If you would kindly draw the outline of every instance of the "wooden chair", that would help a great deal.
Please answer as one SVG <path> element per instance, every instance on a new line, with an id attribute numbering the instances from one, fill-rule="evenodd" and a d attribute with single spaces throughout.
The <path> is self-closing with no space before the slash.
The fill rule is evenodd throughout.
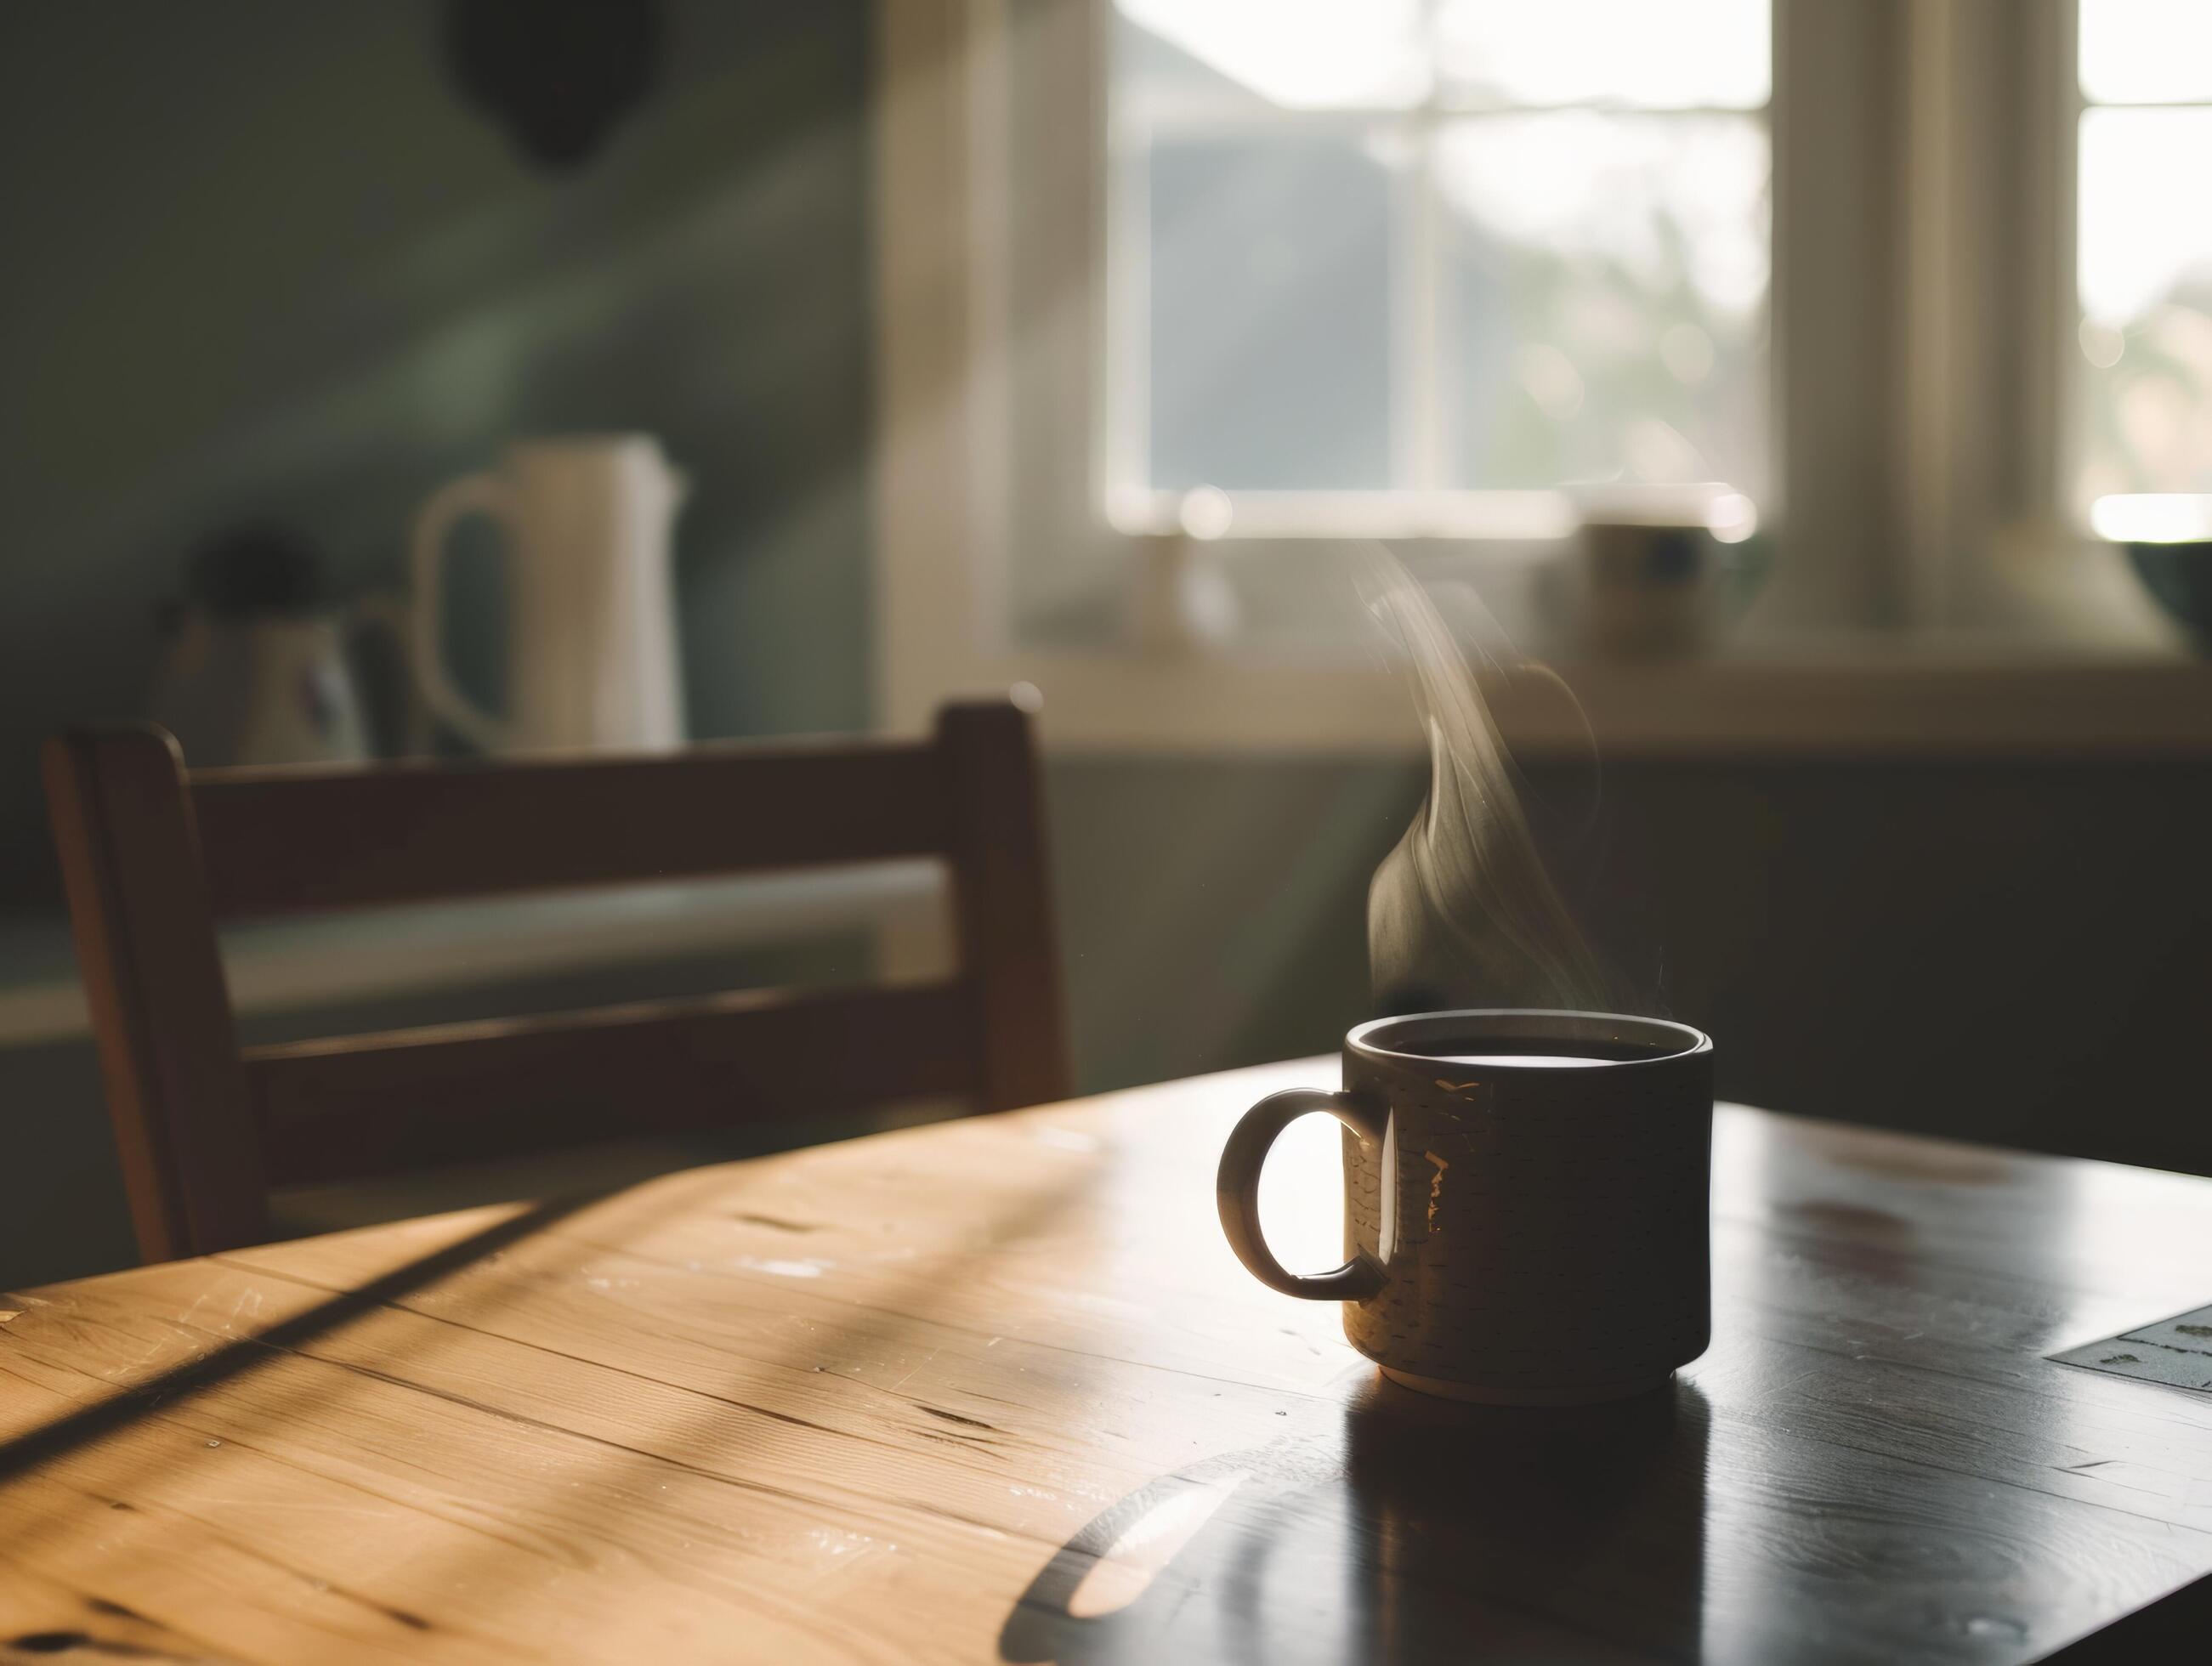
<path id="1" fill-rule="evenodd" d="M 1024 712 L 997 703 L 947 706 L 930 741 L 702 746 L 676 755 L 348 768 L 187 769 L 174 739 L 153 725 L 72 731 L 50 742 L 44 760 L 49 804 L 137 1236 L 147 1261 L 211 1252 L 267 1238 L 271 1186 L 334 1180 L 614 1137 L 646 1137 L 770 1118 L 852 1111 L 897 1098 L 958 1094 L 990 1110 L 1066 1097 L 1069 1086 L 1034 749 Z M 217 946 L 216 921 L 928 855 L 948 860 L 960 968 L 951 979 L 923 986 L 760 992 L 240 1049 Z"/>

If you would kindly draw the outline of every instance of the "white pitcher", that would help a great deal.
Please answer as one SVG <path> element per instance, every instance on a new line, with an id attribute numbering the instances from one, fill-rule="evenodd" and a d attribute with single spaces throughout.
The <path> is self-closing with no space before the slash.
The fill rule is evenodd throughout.
<path id="1" fill-rule="evenodd" d="M 490 753 L 591 748 L 661 750 L 681 745 L 684 728 L 672 582 L 670 532 L 689 486 L 648 435 L 532 440 L 511 446 L 498 470 L 464 476 L 438 489 L 418 511 L 412 544 L 414 666 L 428 707 L 459 734 Z M 458 688 L 442 656 L 442 567 L 451 528 L 471 513 L 497 520 L 507 537 L 508 682 L 504 717 L 483 710 Z"/>

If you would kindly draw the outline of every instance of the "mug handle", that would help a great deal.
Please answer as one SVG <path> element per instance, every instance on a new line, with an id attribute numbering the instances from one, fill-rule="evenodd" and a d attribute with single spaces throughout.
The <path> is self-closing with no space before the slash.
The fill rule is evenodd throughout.
<path id="1" fill-rule="evenodd" d="M 1253 1275 L 1273 1290 L 1306 1299 L 1362 1301 L 1379 1292 L 1387 1279 L 1382 1265 L 1364 1250 L 1343 1266 L 1320 1274 L 1297 1274 L 1284 1268 L 1267 1245 L 1259 1217 L 1257 1188 L 1265 1159 L 1275 1140 L 1291 1122 L 1311 1112 L 1331 1114 L 1371 1147 L 1382 1146 L 1388 1117 L 1349 1093 L 1296 1088 L 1273 1094 L 1251 1106 L 1232 1130 L 1224 1151 L 1217 1178 L 1217 1201 L 1224 1231 L 1234 1253 Z"/>
<path id="2" fill-rule="evenodd" d="M 433 495 L 417 514 L 411 540 L 413 598 L 411 661 L 422 698 L 433 714 L 484 752 L 512 751 L 514 739 L 511 724 L 483 709 L 462 692 L 448 671 L 442 653 L 442 570 L 447 537 L 453 526 L 466 515 L 478 513 L 501 524 L 511 539 L 516 535 L 516 517 L 512 495 L 496 475 L 478 472 L 450 482 Z"/>

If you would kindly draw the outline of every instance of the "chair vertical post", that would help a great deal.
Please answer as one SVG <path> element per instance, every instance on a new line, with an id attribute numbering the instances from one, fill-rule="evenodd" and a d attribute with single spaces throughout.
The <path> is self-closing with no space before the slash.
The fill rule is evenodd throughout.
<path id="1" fill-rule="evenodd" d="M 169 735 L 149 725 L 72 731 L 49 742 L 43 762 L 50 812 L 129 1202 L 142 1255 L 149 1262 L 257 1242 L 266 1234 L 264 1177 L 181 757 Z"/>
<path id="2" fill-rule="evenodd" d="M 1065 1097 L 1070 1091 L 1070 1074 L 1043 830 L 1041 779 L 1028 714 L 1009 702 L 951 704 L 939 713 L 936 739 L 948 770 L 955 921 L 963 968 L 975 991 L 980 1109 L 1007 1110 Z"/>

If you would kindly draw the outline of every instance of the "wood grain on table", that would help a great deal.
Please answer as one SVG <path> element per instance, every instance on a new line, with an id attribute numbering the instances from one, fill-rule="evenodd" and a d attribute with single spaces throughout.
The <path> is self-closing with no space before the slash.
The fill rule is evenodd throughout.
<path id="1" fill-rule="evenodd" d="M 1329 1661 L 1497 1658 L 2014 1662 L 2040 1657 L 2212 1572 L 2212 1396 L 2100 1376 L 2040 1356 L 2212 1298 L 2212 1181 L 1982 1150 L 1723 1108 L 1716 1136 L 1716 1342 L 1668 1392 L 1609 1409 L 1540 1412 L 1455 1408 L 1386 1386 L 1341 1341 L 1336 1310 L 1267 1292 L 1231 1260 L 1214 1219 L 1211 1171 L 1230 1122 L 1263 1091 L 1335 1080 L 1328 1060 L 1252 1070 L 670 1176 L 591 1202 L 481 1209 L 44 1288 L 0 1302 L 0 1657 L 220 1660 Z M 1320 1203 L 1335 1183 L 1322 1145 L 1282 1178 Z"/>

